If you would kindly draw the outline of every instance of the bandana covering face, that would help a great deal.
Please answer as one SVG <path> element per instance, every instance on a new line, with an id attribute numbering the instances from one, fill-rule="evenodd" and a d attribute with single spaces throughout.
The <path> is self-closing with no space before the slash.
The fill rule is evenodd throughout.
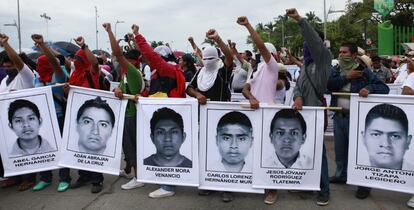
<path id="1" fill-rule="evenodd" d="M 83 83 L 86 77 L 85 76 L 86 73 L 90 73 L 89 72 L 91 69 L 91 64 L 88 60 L 85 53 L 82 49 L 80 49 L 76 52 L 75 56 L 75 60 L 74 63 L 75 69 L 71 76 L 70 77 L 69 82 L 71 85 L 82 86 L 81 84 Z"/>
<path id="2" fill-rule="evenodd" d="M 352 57 L 344 56 L 339 56 L 338 60 L 339 62 L 340 70 L 342 74 L 346 74 L 347 72 L 357 68 L 359 64 Z"/>
<path id="3" fill-rule="evenodd" d="M 221 67 L 219 62 L 220 60 L 217 49 L 214 47 L 210 46 L 205 48 L 202 52 L 203 58 L 203 62 L 204 66 L 200 71 L 197 78 L 198 89 L 205 92 L 209 90 L 214 84 L 220 67 Z"/>
<path id="4" fill-rule="evenodd" d="M 54 71 L 45 55 L 43 55 L 38 58 L 36 66 L 36 70 L 39 74 L 39 81 L 43 83 L 46 83 L 51 82 Z"/>

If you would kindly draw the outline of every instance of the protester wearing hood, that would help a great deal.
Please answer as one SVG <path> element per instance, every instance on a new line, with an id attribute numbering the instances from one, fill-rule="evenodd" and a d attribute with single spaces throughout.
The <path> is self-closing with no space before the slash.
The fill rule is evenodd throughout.
<path id="1" fill-rule="evenodd" d="M 229 87 L 229 82 L 233 65 L 233 57 L 231 51 L 223 41 L 215 29 L 211 29 L 206 33 L 206 37 L 215 41 L 221 50 L 218 49 L 212 46 L 205 47 L 202 51 L 202 59 L 204 65 L 196 74 L 190 83 L 187 88 L 187 94 L 192 97 L 197 98 L 198 102 L 202 105 L 206 104 L 208 98 L 212 101 L 230 101 L 231 95 Z M 229 192 L 222 192 L 221 194 L 223 202 L 229 202 L 233 200 L 233 195 Z M 211 191 L 201 190 L 198 195 L 209 195 Z M 223 63 L 220 57 L 220 50 L 223 52 L 225 57 Z"/>
<path id="2" fill-rule="evenodd" d="M 6 34 L 0 34 L 0 46 L 4 48 L 6 53 L 2 57 L 2 67 L 8 75 L 0 82 L 0 92 L 6 92 L 25 89 L 34 87 L 34 79 L 35 77 L 31 69 L 24 63 L 22 59 L 10 45 L 8 42 L 9 38 Z M 28 174 L 23 176 L 11 177 L 4 182 L 3 186 L 6 187 L 13 186 L 19 184 L 19 191 L 23 191 L 31 188 L 35 183 L 35 174 Z M 1 172 L 0 177 L 4 176 L 4 171 L 2 163 L 0 161 L 0 170 Z"/>
<path id="3" fill-rule="evenodd" d="M 140 93 L 144 88 L 144 83 L 141 71 L 136 67 L 140 65 L 138 59 L 141 55 L 138 50 L 133 49 L 123 54 L 121 49 L 117 42 L 115 37 L 112 31 L 110 23 L 104 23 L 102 27 L 107 31 L 113 54 L 116 58 L 121 68 L 121 72 L 120 79 L 121 77 L 120 86 L 112 90 L 117 98 L 123 99 L 123 93 L 135 95 Z M 135 102 L 129 99 L 125 114 L 123 138 L 122 146 L 125 155 L 124 159 L 126 163 L 125 169 L 121 171 L 122 175 L 127 177 L 133 174 L 130 168 L 134 168 L 135 174 L 137 176 L 136 151 L 136 107 Z M 127 190 L 133 189 L 144 186 L 144 184 L 137 181 L 136 177 L 133 177 L 128 183 L 121 185 L 121 188 Z"/>
<path id="4" fill-rule="evenodd" d="M 84 87 L 88 88 L 101 89 L 102 85 L 99 80 L 100 74 L 99 64 L 97 58 L 93 54 L 85 43 L 84 38 L 80 36 L 74 40 L 81 48 L 76 53 L 74 57 L 74 65 L 75 69 L 70 76 L 69 80 L 69 84 L 72 85 Z"/>
<path id="5" fill-rule="evenodd" d="M 169 47 L 165 46 L 159 46 L 154 49 L 152 49 L 145 39 L 139 32 L 139 26 L 134 24 L 132 28 L 137 47 L 141 52 L 143 57 L 148 63 L 152 71 L 150 85 L 149 97 L 162 97 L 185 98 L 185 79 L 183 71 L 177 61 Z M 175 194 L 174 190 L 174 186 L 168 185 L 162 185 L 160 188 L 148 194 L 150 198 L 159 198 L 172 196 Z"/>
<path id="6" fill-rule="evenodd" d="M 41 51 L 44 55 L 41 55 L 38 59 L 36 65 L 36 70 L 39 75 L 39 83 L 36 84 L 37 87 L 44 86 L 53 85 L 57 83 L 64 83 L 68 80 L 68 75 L 66 71 L 62 69 L 61 65 L 60 60 L 56 58 L 51 49 L 46 46 L 43 39 L 42 35 L 37 34 L 33 34 L 31 37 L 37 47 L 39 47 Z M 63 132 L 64 118 L 64 110 L 66 106 L 66 99 L 63 92 L 63 87 L 54 87 L 52 90 L 60 131 Z M 65 191 L 69 188 L 71 180 L 69 168 L 63 168 L 59 170 L 59 182 L 57 190 L 59 192 Z M 40 182 L 36 184 L 33 188 L 34 191 L 42 190 L 51 184 L 52 180 L 52 171 L 45 171 L 40 173 Z"/>
<path id="7" fill-rule="evenodd" d="M 197 99 L 200 104 L 205 104 L 208 98 L 212 101 L 230 101 L 231 95 L 229 87 L 229 82 L 233 65 L 233 58 L 229 48 L 227 46 L 222 40 L 219 35 L 215 29 L 211 29 L 206 33 L 206 37 L 215 41 L 223 53 L 225 57 L 223 63 L 220 57 L 220 50 L 212 46 L 207 46 L 202 50 L 203 62 L 204 66 L 197 72 L 193 79 L 190 83 L 187 88 L 187 94 Z"/>
<path id="8" fill-rule="evenodd" d="M 137 44 L 137 48 L 141 51 L 142 55 L 147 61 L 152 71 L 151 78 L 149 95 L 153 97 L 176 97 L 181 98 L 185 97 L 185 78 L 182 70 L 176 59 L 173 54 L 170 48 L 166 46 L 159 46 L 154 49 L 152 49 L 145 39 L 139 32 L 139 28 L 135 23 L 132 27 L 135 38 Z"/>
<path id="9" fill-rule="evenodd" d="M 365 68 L 357 62 L 357 46 L 353 43 L 342 43 L 339 52 L 339 66 L 332 69 L 331 74 L 329 78 L 327 87 L 329 91 L 334 92 L 358 93 L 362 97 L 366 97 L 370 94 L 388 94 L 390 88 L 376 76 L 369 68 Z M 349 122 L 350 100 L 349 96 L 334 96 L 333 94 L 331 101 L 331 106 L 337 106 L 342 107 L 342 111 L 336 111 L 334 118 L 334 123 L 335 157 L 336 167 L 335 176 L 330 178 L 330 183 L 345 184 L 347 179 L 348 155 L 349 129 Z M 370 195 L 370 188 L 362 187 L 358 187 L 356 197 L 360 199 L 364 199 Z"/>

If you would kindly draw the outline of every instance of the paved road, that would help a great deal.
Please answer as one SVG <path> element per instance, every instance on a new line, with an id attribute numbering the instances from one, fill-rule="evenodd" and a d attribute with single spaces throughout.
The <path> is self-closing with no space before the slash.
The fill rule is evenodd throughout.
<path id="1" fill-rule="evenodd" d="M 409 209 L 405 203 L 412 196 L 407 194 L 381 190 L 373 190 L 370 197 L 364 200 L 359 200 L 354 197 L 356 187 L 344 185 L 331 185 L 331 199 L 329 205 L 325 207 L 320 207 L 315 204 L 314 199 L 317 194 L 306 192 L 293 193 L 286 191 L 279 191 L 278 202 L 274 205 L 270 206 L 263 203 L 263 195 L 259 195 L 242 193 L 235 193 L 235 198 L 233 202 L 227 203 L 221 203 L 220 194 L 216 193 L 209 196 L 198 196 L 197 189 L 188 187 L 177 187 L 175 196 L 161 199 L 149 199 L 147 194 L 157 189 L 156 185 L 149 184 L 141 188 L 128 191 L 122 190 L 119 186 L 129 181 L 125 179 L 109 175 L 105 176 L 104 189 L 100 194 L 90 194 L 90 187 L 85 187 L 74 190 L 69 190 L 63 193 L 58 193 L 55 191 L 57 174 L 55 174 L 55 179 L 53 185 L 40 192 L 34 192 L 30 191 L 22 192 L 18 192 L 16 188 L 0 189 L 0 210 L 27 209 L 33 210 L 42 209 L 106 209 L 110 210 L 117 209 L 149 209 L 153 210 L 160 209 L 166 210 L 185 209 L 235 209 L 239 210 L 250 209 L 333 209 L 337 210 L 342 209 L 353 209 L 351 210 L 368 209 L 392 210 L 401 209 Z M 331 137 L 326 137 L 330 174 L 333 174 L 334 164 L 333 146 Z M 77 176 L 73 170 L 72 175 L 76 180 Z"/>

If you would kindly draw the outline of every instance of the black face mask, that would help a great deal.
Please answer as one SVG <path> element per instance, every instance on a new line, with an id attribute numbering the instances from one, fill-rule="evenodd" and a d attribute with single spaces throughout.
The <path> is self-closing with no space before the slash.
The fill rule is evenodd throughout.
<path id="1" fill-rule="evenodd" d="M 18 70 L 16 69 L 8 69 L 7 68 L 6 73 L 8 77 L 6 81 L 6 85 L 9 85 L 14 79 L 17 75 L 18 74 Z"/>

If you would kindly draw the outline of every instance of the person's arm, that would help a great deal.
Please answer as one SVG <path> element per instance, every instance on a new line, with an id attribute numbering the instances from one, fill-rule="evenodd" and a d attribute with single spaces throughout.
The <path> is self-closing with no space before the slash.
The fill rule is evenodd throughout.
<path id="1" fill-rule="evenodd" d="M 134 34 L 138 49 L 141 51 L 143 57 L 147 59 L 149 61 L 148 65 L 152 68 L 150 69 L 155 69 L 160 76 L 164 77 L 175 78 L 175 69 L 174 65 L 169 64 L 163 59 L 162 59 L 160 55 L 155 52 L 152 48 L 147 42 L 143 36 L 139 33 L 139 26 L 134 24 L 132 27 L 133 33 Z"/>
<path id="2" fill-rule="evenodd" d="M 368 90 L 368 94 L 388 94 L 389 92 L 389 87 L 374 74 L 370 69 L 366 68 L 363 72 L 367 75 L 368 85 L 363 88 L 364 89 Z"/>
<path id="3" fill-rule="evenodd" d="M 287 49 L 285 50 L 288 55 L 290 60 L 296 65 L 300 67 L 302 67 L 303 63 L 299 61 L 296 57 L 292 55 L 290 51 Z"/>
<path id="4" fill-rule="evenodd" d="M 201 93 L 191 86 L 188 86 L 186 90 L 186 93 L 190 96 L 196 98 L 198 100 L 199 104 L 203 105 L 206 104 L 207 100 L 207 98 Z"/>
<path id="5" fill-rule="evenodd" d="M 312 58 L 316 59 L 320 57 L 321 56 L 327 56 L 326 53 L 330 54 L 329 51 L 324 45 L 323 41 L 313 27 L 308 23 L 306 19 L 301 17 L 298 13 L 298 11 L 294 8 L 290 9 L 286 9 L 286 15 L 297 21 L 300 27 L 302 35 L 305 41 L 308 45 Z"/>
<path id="6" fill-rule="evenodd" d="M 115 56 L 122 70 L 124 70 L 120 72 L 126 72 L 128 67 L 129 62 L 127 61 L 122 52 L 121 48 L 120 48 L 112 31 L 110 23 L 104 23 L 103 26 L 106 31 L 107 31 L 111 47 L 113 55 Z M 125 75 L 121 75 L 121 79 L 123 76 Z"/>
<path id="7" fill-rule="evenodd" d="M 201 60 L 202 60 L 202 52 L 199 48 L 194 41 L 193 37 L 189 37 L 188 40 L 190 43 L 197 57 Z"/>
<path id="8" fill-rule="evenodd" d="M 232 53 L 236 58 L 242 65 L 246 62 L 243 58 L 238 51 L 236 47 L 236 43 L 232 42 L 229 43 L 230 49 Z"/>
<path id="9" fill-rule="evenodd" d="M 215 29 L 211 29 L 206 33 L 206 37 L 215 41 L 218 46 L 223 53 L 225 57 L 224 63 L 229 70 L 231 70 L 233 65 L 233 57 L 231 52 L 227 45 L 225 44 Z"/>
<path id="10" fill-rule="evenodd" d="M 98 74 L 100 70 L 99 68 L 99 64 L 97 59 L 90 50 L 88 46 L 88 45 L 85 44 L 85 41 L 83 37 L 81 36 L 80 36 L 73 40 L 75 40 L 75 41 L 81 48 L 85 53 L 86 56 L 88 60 L 91 63 L 92 67 L 92 71 L 91 69 L 92 74 Z"/>
<path id="11" fill-rule="evenodd" d="M 253 109 L 258 109 L 259 107 L 259 102 L 251 93 L 251 87 L 249 83 L 246 83 L 243 88 L 242 91 L 243 96 L 247 99 L 249 100 L 250 106 Z"/>
<path id="12" fill-rule="evenodd" d="M 14 64 L 19 72 L 23 69 L 24 65 L 23 61 L 22 60 L 14 49 L 10 46 L 8 42 L 9 38 L 8 36 L 4 34 L 0 34 L 0 44 L 5 50 L 7 54 L 10 59 Z"/>
<path id="13" fill-rule="evenodd" d="M 38 34 L 33 34 L 31 37 L 32 39 L 35 43 L 40 49 L 43 54 L 47 57 L 48 61 L 53 69 L 55 74 L 58 78 L 62 78 L 64 74 L 62 69 L 59 64 L 52 50 L 45 45 L 43 38 L 43 36 Z"/>
<path id="14" fill-rule="evenodd" d="M 134 35 L 132 33 L 128 33 L 127 35 L 128 37 L 128 41 L 131 42 L 132 42 L 132 49 L 137 49 L 137 44 L 135 40 Z"/>
<path id="15" fill-rule="evenodd" d="M 245 16 L 243 16 L 238 18 L 237 23 L 246 27 L 246 28 L 249 32 L 253 41 L 258 49 L 263 58 L 266 63 L 270 63 L 269 62 L 271 58 L 271 54 L 267 49 L 263 41 L 260 37 L 258 33 L 256 31 L 251 25 L 248 20 Z"/>
<path id="16" fill-rule="evenodd" d="M 400 94 L 405 95 L 414 95 L 414 90 L 407 86 L 404 86 L 402 90 L 402 93 Z"/>

